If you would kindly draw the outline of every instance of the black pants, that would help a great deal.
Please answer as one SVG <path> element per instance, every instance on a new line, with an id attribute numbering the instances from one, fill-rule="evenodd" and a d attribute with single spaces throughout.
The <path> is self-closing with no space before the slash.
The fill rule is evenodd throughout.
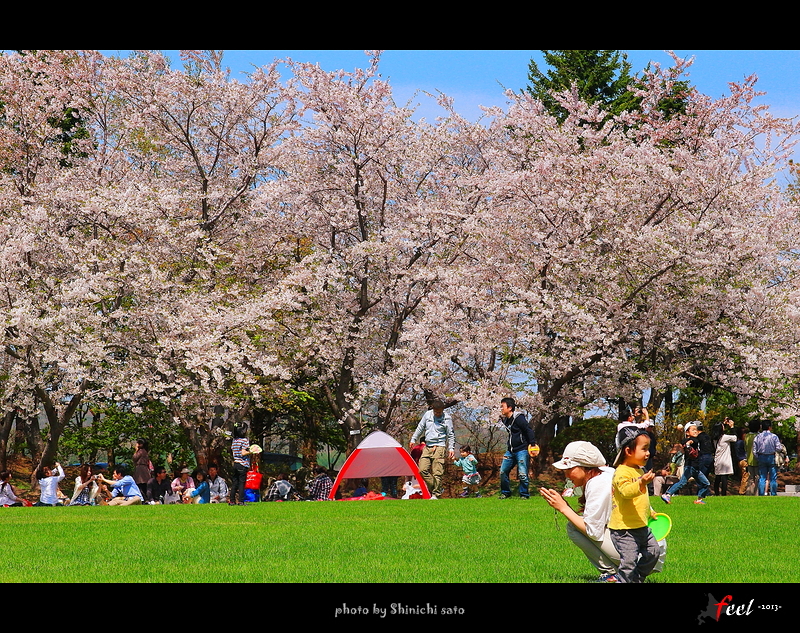
<path id="1" fill-rule="evenodd" d="M 244 495 L 244 491 L 248 469 L 247 467 L 235 462 L 229 499 L 230 503 L 243 503 L 245 499 Z"/>
<path id="2" fill-rule="evenodd" d="M 728 479 L 729 475 L 715 475 L 714 484 L 714 495 L 720 495 L 720 487 L 721 489 L 721 496 L 727 496 Z"/>

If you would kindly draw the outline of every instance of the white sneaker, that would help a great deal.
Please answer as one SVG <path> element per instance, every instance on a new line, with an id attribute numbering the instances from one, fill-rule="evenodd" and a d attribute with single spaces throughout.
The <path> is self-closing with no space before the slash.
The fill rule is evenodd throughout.
<path id="1" fill-rule="evenodd" d="M 438 498 L 438 496 L 434 494 L 431 494 L 430 499 L 431 500 L 437 500 Z"/>

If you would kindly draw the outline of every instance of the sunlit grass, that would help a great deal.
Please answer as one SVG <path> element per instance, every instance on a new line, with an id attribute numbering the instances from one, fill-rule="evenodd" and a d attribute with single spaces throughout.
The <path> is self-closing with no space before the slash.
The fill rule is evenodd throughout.
<path id="1" fill-rule="evenodd" d="M 565 520 L 537 496 L 527 501 L 488 499 L 441 499 L 437 501 L 416 501 L 260 503 L 241 507 L 218 505 L 0 509 L 0 521 L 10 545 L 0 559 L 0 582 L 215 582 L 233 582 L 424 583 L 587 582 L 596 578 L 595 571 L 566 537 Z M 651 500 L 656 511 L 669 513 L 673 520 L 664 572 L 651 576 L 651 582 L 666 583 L 800 581 L 796 560 L 796 524 L 800 509 L 800 498 L 711 497 L 705 507 L 692 504 L 693 497 L 678 496 L 669 507 L 655 497 Z M 756 552 L 767 550 L 769 565 L 760 565 Z"/>

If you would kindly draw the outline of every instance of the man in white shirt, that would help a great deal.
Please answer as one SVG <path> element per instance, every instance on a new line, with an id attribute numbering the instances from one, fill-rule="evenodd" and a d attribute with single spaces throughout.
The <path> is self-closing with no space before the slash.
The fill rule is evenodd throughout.
<path id="1" fill-rule="evenodd" d="M 55 472 L 48 466 L 41 467 L 37 472 L 37 477 L 41 492 L 40 499 L 34 506 L 50 506 L 63 505 L 58 499 L 57 494 L 59 482 L 64 479 L 65 475 L 60 463 L 56 462 L 55 466 L 56 470 Z"/>

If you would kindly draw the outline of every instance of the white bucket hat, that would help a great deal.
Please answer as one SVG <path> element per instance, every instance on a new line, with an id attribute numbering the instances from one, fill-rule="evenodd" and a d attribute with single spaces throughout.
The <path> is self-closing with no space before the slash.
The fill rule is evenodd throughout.
<path id="1" fill-rule="evenodd" d="M 583 441 L 576 441 L 568 444 L 565 448 L 562 459 L 552 464 L 555 468 L 564 470 L 579 466 L 587 468 L 596 467 L 601 467 L 606 465 L 606 460 L 599 449 L 589 442 Z"/>

